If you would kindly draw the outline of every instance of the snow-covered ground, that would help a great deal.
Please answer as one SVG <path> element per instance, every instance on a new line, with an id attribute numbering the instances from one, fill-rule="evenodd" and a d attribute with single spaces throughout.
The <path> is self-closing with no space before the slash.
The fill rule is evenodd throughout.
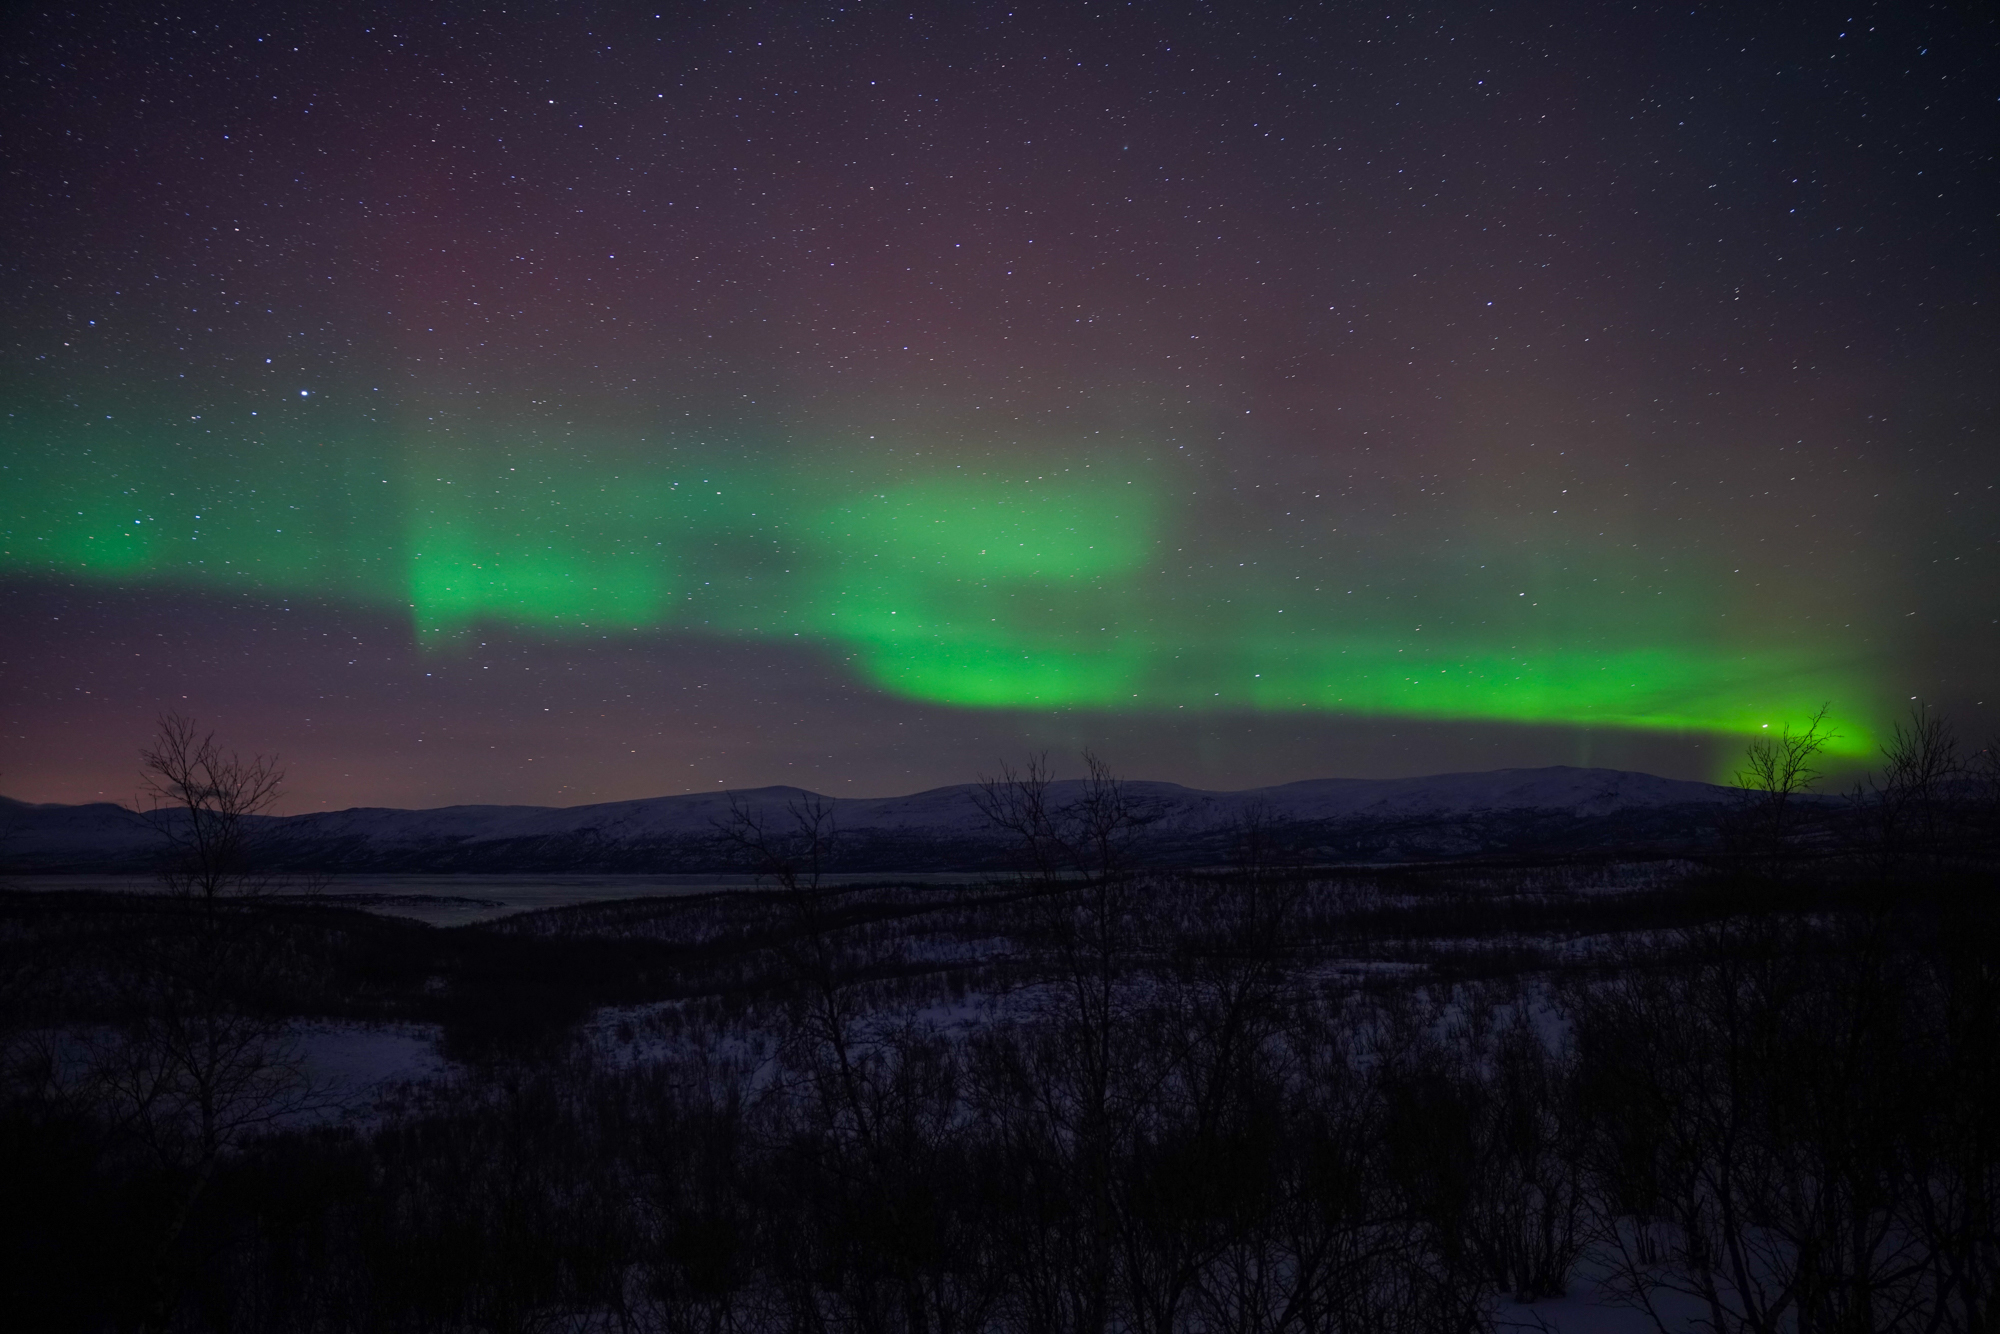
<path id="1" fill-rule="evenodd" d="M 298 1026 L 292 1034 L 298 1056 L 315 1088 L 324 1091 L 326 1104 L 336 1115 L 366 1117 L 379 1096 L 395 1085 L 445 1076 L 453 1069 L 438 1050 L 439 1031 L 435 1026 L 416 1024 L 355 1024 L 323 1022 Z"/>
<path id="2" fill-rule="evenodd" d="M 1527 1303 L 1503 1301 L 1496 1304 L 1493 1327 L 1497 1334 L 1520 1334 L 1528 1330 L 1549 1334 L 1656 1334 L 1660 1327 L 1645 1311 L 1622 1303 L 1601 1288 L 1586 1261 L 1566 1296 Z M 1697 1303 L 1675 1294 L 1655 1293 L 1653 1301 L 1668 1334 L 1691 1334 L 1702 1329 Z"/>

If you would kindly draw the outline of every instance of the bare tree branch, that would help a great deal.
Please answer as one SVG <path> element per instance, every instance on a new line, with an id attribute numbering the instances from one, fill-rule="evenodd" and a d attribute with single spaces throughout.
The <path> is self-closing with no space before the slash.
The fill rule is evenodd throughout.
<path id="1" fill-rule="evenodd" d="M 152 824 L 166 842 L 168 851 L 163 873 L 170 893 L 209 900 L 254 888 L 254 817 L 268 810 L 278 797 L 283 775 L 275 758 L 256 755 L 246 762 L 235 751 L 224 752 L 212 733 L 203 733 L 192 719 L 172 712 L 162 717 L 154 744 L 141 750 L 142 800 Z"/>

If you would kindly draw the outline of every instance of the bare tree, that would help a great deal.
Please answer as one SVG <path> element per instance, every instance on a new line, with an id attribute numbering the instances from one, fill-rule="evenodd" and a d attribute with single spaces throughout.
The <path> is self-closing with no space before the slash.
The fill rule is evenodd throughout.
<path id="1" fill-rule="evenodd" d="M 1118 1209 L 1115 1197 L 1117 1156 L 1130 1137 L 1135 1110 L 1129 1093 L 1132 1021 L 1123 973 L 1132 951 L 1139 840 L 1165 813 L 1133 792 L 1099 756 L 1085 751 L 1086 774 L 1071 800 L 1059 801 L 1046 755 L 1031 758 L 1023 772 L 1004 767 L 999 778 L 983 780 L 974 800 L 993 826 L 1014 837 L 1026 873 L 1040 883 L 1041 926 L 1059 963 L 1037 1029 L 1013 1055 L 1001 1094 L 1042 1126 L 1065 1172 L 1075 1180 L 1081 1209 L 1074 1254 L 1066 1256 L 1070 1288 L 1061 1300 L 1070 1329 L 1099 1332 L 1111 1322 Z"/>
<path id="2" fill-rule="evenodd" d="M 87 1069 L 76 1094 L 182 1184 L 151 1263 L 147 1327 L 170 1324 L 179 1289 L 172 1277 L 178 1242 L 222 1159 L 260 1129 L 325 1105 L 325 1091 L 312 1082 L 287 1024 L 259 1001 L 272 982 L 268 953 L 257 948 L 255 919 L 245 914 L 243 896 L 270 886 L 269 874 L 256 863 L 254 818 L 276 802 L 282 775 L 273 758 L 240 759 L 184 716 L 168 714 L 153 744 L 141 750 L 143 791 L 150 800 L 148 814 L 166 845 L 159 876 L 171 902 L 121 978 L 124 1019 L 113 1033 L 89 1040 Z"/>
<path id="3" fill-rule="evenodd" d="M 233 751 L 225 752 L 211 732 L 203 733 L 192 719 L 172 712 L 160 718 L 156 741 L 141 751 L 142 800 L 149 820 L 167 845 L 161 874 L 169 891 L 177 895 L 211 901 L 256 887 L 255 820 L 276 802 L 283 777 L 275 756 L 255 755 L 246 761 Z"/>
<path id="4" fill-rule="evenodd" d="M 1823 704 L 1798 731 L 1788 721 L 1776 735 L 1759 735 L 1746 746 L 1744 767 L 1735 774 L 1736 784 L 1746 793 L 1739 817 L 1753 847 L 1772 859 L 1783 855 L 1800 819 L 1799 798 L 1810 792 L 1822 775 L 1818 764 L 1827 746 L 1838 737 L 1826 724 L 1830 705 Z"/>
<path id="5" fill-rule="evenodd" d="M 1017 771 L 1004 761 L 997 777 L 982 777 L 972 796 L 974 803 L 991 826 L 1013 839 L 1022 872 L 1045 884 L 1056 884 L 1069 868 L 1069 852 L 1057 829 L 1062 817 L 1051 796 L 1053 776 L 1046 752 L 1029 757 L 1024 770 Z"/>
<path id="6" fill-rule="evenodd" d="M 1077 799 L 1066 808 L 1073 859 L 1085 876 L 1101 884 L 1131 873 L 1141 839 L 1166 813 L 1155 803 L 1140 799 L 1094 751 L 1084 750 L 1086 773 Z"/>
<path id="7" fill-rule="evenodd" d="M 844 971 L 823 880 L 840 836 L 832 800 L 807 792 L 786 803 L 783 819 L 775 822 L 731 793 L 730 814 L 716 825 L 722 836 L 749 860 L 759 876 L 778 887 L 791 917 L 791 931 L 777 948 L 802 991 L 802 1004 L 793 1016 L 796 1053 L 813 1076 L 832 1125 L 843 1126 L 864 1145 L 872 1145 L 875 1138 L 869 1098 L 863 1086 L 856 1032 L 861 1017 Z"/>
<path id="8" fill-rule="evenodd" d="M 981 779 L 972 800 L 991 825 L 1014 839 L 1024 872 L 1048 885 L 1077 877 L 1088 883 L 1108 883 L 1130 873 L 1141 837 L 1167 814 L 1158 804 L 1139 798 L 1094 751 L 1083 751 L 1086 773 L 1071 800 L 1057 801 L 1053 774 L 1046 753 L 1031 757 L 1022 771 L 1003 763 L 999 776 Z"/>
<path id="9" fill-rule="evenodd" d="M 1967 767 L 1960 756 L 1955 730 L 1944 716 L 1913 704 L 1906 720 L 1895 724 L 1889 742 L 1881 748 L 1885 763 L 1882 777 L 1871 780 L 1862 801 L 1881 870 L 1886 873 L 1908 860 L 1933 861 L 1944 852 L 1951 831 L 1954 805 L 1967 778 Z"/>
<path id="10" fill-rule="evenodd" d="M 1685 929 L 1680 939 L 1691 965 L 1625 969 L 1571 1007 L 1589 1088 L 1585 1159 L 1596 1184 L 1591 1207 L 1609 1292 L 1648 1314 L 1658 1329 L 1679 1328 L 1659 1301 L 1667 1293 L 1700 1305 L 1699 1325 L 1722 1334 L 1774 1334 L 1797 1330 L 1925 1331 L 1976 1326 L 1951 1324 L 1937 1248 L 1926 1227 L 1951 1235 L 1968 1218 L 1991 1217 L 1954 1194 L 1957 1145 L 1936 1139 L 1938 1095 L 1950 1087 L 1932 1068 L 1937 1054 L 1921 1009 L 1921 984 L 1871 918 L 1855 919 L 1822 936 L 1811 924 L 1773 918 Z M 1939 1208 L 1913 1225 L 1911 1210 L 1928 1196 Z M 1975 1270 L 1992 1248 L 1963 1251 Z"/>

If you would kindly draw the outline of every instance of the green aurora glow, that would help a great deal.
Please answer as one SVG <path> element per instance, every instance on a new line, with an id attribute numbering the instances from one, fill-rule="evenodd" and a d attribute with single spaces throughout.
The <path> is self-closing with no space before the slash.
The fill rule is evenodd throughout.
<path id="1" fill-rule="evenodd" d="M 1467 539 L 1448 556 L 1329 532 L 1317 562 L 1244 538 L 1200 544 L 1189 506 L 1140 461 L 1025 467 L 1016 476 L 832 450 L 813 461 L 707 463 L 634 449 L 395 447 L 372 427 L 271 451 L 246 444 L 163 448 L 111 420 L 91 429 L 20 416 L 8 420 L 3 568 L 20 574 L 324 599 L 407 611 L 418 642 L 440 654 L 487 624 L 564 637 L 675 631 L 815 644 L 833 649 L 875 688 L 910 699 L 967 708 L 1311 711 L 1738 734 L 1806 716 L 1824 700 L 1867 706 L 1870 690 L 1823 645 L 1748 642 L 1722 633 L 1713 578 L 1660 572 L 1610 548 L 1562 561 Z M 1842 754 L 1868 754 L 1873 740 L 1851 716 L 1840 724 Z"/>

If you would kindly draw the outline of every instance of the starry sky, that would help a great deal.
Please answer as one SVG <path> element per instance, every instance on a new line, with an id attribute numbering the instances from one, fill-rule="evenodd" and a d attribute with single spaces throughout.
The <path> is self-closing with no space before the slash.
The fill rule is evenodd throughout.
<path id="1" fill-rule="evenodd" d="M 1841 764 L 1862 764 L 1910 702 L 1945 710 L 1975 739 L 2000 726 L 2000 323 L 1996 323 L 2000 29 L 1977 5 L 859 5 L 855 4 L 9 7 L 1 75 L 0 792 L 35 801 L 131 797 L 136 753 L 162 710 L 183 710 L 289 769 L 288 807 L 601 800 L 781 782 L 864 796 L 965 781 L 1033 751 L 1094 748 L 1123 773 L 1210 787 L 1569 762 L 1721 778 L 1750 736 L 1829 708 Z"/>

